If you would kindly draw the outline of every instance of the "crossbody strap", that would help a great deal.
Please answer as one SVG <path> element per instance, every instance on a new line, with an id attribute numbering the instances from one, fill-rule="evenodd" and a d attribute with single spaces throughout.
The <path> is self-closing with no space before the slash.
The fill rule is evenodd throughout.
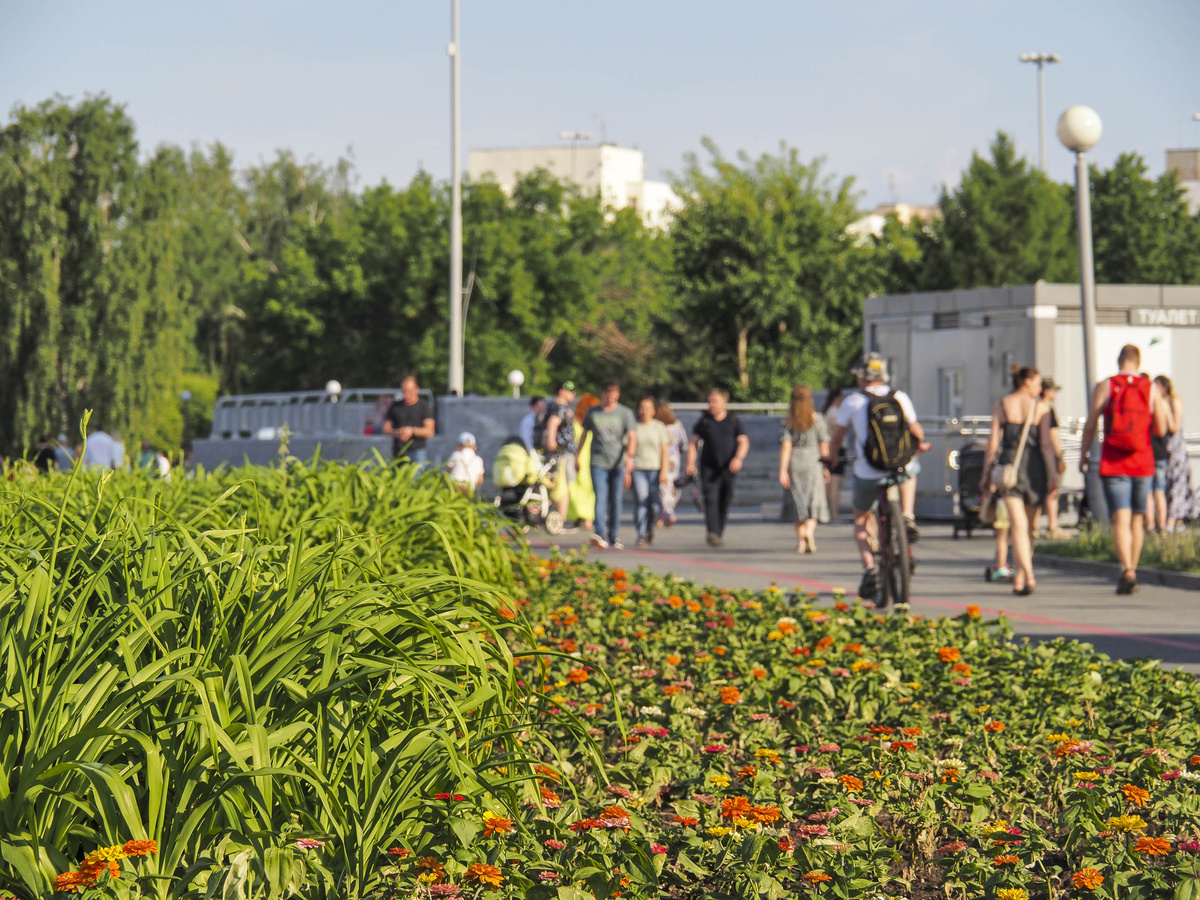
<path id="1" fill-rule="evenodd" d="M 1030 428 L 1037 409 L 1038 402 L 1036 398 L 1026 418 L 1019 441 L 1013 464 L 1014 468 L 1018 468 L 1020 465 Z"/>

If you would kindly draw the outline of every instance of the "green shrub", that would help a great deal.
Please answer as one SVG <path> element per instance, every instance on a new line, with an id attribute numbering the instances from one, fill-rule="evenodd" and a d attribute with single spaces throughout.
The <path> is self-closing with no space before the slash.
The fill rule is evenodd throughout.
<path id="1" fill-rule="evenodd" d="M 238 470 L 164 484 L 137 473 L 84 473 L 6 483 L 0 494 L 0 732 L 0 886 L 25 897 L 50 897 L 55 876 L 72 870 L 89 850 L 134 839 L 157 840 L 158 853 L 137 865 L 142 896 L 287 896 L 306 883 L 305 897 L 360 897 L 381 887 L 380 853 L 420 825 L 419 807 L 446 783 L 514 801 L 521 759 L 514 737 L 528 722 L 511 653 L 497 631 L 513 614 L 513 556 L 492 514 L 449 489 L 436 472 L 414 478 L 414 469 L 299 465 Z M 296 846 L 301 838 L 327 842 L 319 855 Z M 134 889 L 129 877 L 109 884 L 123 896 Z M 496 771 L 507 753 L 517 768 Z"/>

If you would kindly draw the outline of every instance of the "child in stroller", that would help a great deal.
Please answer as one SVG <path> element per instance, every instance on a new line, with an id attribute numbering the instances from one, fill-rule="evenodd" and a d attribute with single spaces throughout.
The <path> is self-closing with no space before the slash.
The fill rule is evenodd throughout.
<path id="1" fill-rule="evenodd" d="M 563 516 L 551 502 L 549 490 L 561 459 L 561 454 L 548 455 L 544 461 L 534 452 L 529 451 L 520 437 L 512 436 L 506 440 L 497 453 L 493 466 L 493 481 L 499 490 L 494 504 L 505 516 L 525 527 L 543 527 L 551 535 L 562 534 L 565 524 Z"/>

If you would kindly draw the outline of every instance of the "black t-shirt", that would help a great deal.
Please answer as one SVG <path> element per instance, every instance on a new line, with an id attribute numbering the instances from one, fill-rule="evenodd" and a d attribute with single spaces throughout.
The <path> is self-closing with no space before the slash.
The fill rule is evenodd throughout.
<path id="1" fill-rule="evenodd" d="M 393 402 L 387 411 L 384 418 L 397 430 L 403 427 L 419 428 L 424 425 L 425 420 L 433 418 L 430 405 L 425 399 L 418 399 L 416 403 L 409 405 L 401 399 Z M 404 452 L 424 449 L 426 445 L 426 437 L 413 437 L 409 442 L 402 442 L 397 435 L 393 441 L 393 454 L 400 457 Z"/>
<path id="2" fill-rule="evenodd" d="M 699 460 L 700 468 L 713 472 L 725 471 L 736 453 L 738 439 L 744 432 L 736 415 L 728 412 L 722 420 L 718 421 L 712 417 L 710 413 L 704 412 L 694 427 L 693 432 L 703 443 Z"/>
<path id="3" fill-rule="evenodd" d="M 32 457 L 32 461 L 40 472 L 48 472 L 51 467 L 56 467 L 57 461 L 55 451 L 49 447 L 40 447 Z"/>

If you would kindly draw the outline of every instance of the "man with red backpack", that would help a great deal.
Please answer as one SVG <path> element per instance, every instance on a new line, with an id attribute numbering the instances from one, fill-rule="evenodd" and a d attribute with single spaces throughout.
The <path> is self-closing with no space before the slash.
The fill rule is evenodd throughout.
<path id="1" fill-rule="evenodd" d="M 1118 356 L 1119 373 L 1095 385 L 1082 438 L 1081 472 L 1086 475 L 1090 464 L 1089 453 L 1101 415 L 1104 421 L 1104 437 L 1101 450 L 1100 476 L 1113 530 L 1114 547 L 1123 570 L 1116 589 L 1116 594 L 1132 594 L 1138 590 L 1136 571 L 1144 540 L 1144 517 L 1155 467 L 1151 438 L 1153 433 L 1161 437 L 1167 432 L 1169 413 L 1158 386 L 1140 371 L 1140 349 L 1132 344 L 1126 344 Z"/>

